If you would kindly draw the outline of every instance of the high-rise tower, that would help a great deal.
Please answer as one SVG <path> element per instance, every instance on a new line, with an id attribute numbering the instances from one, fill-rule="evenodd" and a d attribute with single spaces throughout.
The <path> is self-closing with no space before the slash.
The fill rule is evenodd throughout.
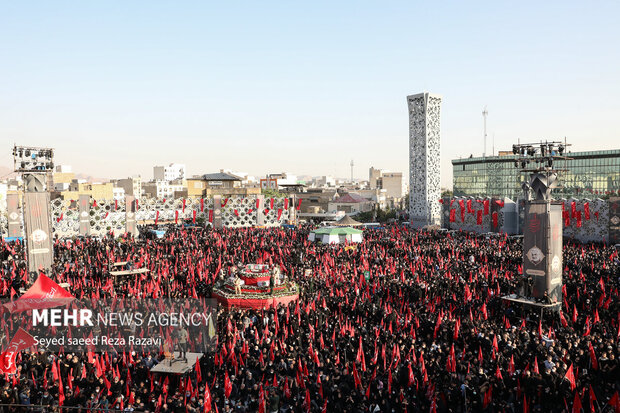
<path id="1" fill-rule="evenodd" d="M 439 200 L 441 196 L 440 131 L 440 124 L 441 96 L 424 92 L 419 94 L 412 95 L 407 97 L 409 117 L 410 176 L 410 203 L 409 209 L 410 223 L 417 228 L 427 225 L 441 225 L 441 212 Z"/>

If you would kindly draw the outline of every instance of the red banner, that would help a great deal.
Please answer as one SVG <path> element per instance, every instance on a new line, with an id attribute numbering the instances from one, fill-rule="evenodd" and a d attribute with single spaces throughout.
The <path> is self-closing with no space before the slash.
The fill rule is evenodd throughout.
<path id="1" fill-rule="evenodd" d="M 481 210 L 477 210 L 477 225 L 482 225 L 482 221 L 483 211 Z"/>
<path id="2" fill-rule="evenodd" d="M 498 224 L 498 214 L 497 212 L 493 212 L 492 215 L 492 220 L 494 229 L 495 228 L 497 228 Z"/>
<path id="3" fill-rule="evenodd" d="M 588 220 L 590 219 L 590 213 L 589 202 L 585 202 L 584 205 L 584 211 L 585 219 Z"/>
<path id="4" fill-rule="evenodd" d="M 10 313 L 14 313 L 34 309 L 45 309 L 68 304 L 75 299 L 70 293 L 65 290 L 52 280 L 41 273 L 36 281 L 18 300 L 4 304 Z"/>

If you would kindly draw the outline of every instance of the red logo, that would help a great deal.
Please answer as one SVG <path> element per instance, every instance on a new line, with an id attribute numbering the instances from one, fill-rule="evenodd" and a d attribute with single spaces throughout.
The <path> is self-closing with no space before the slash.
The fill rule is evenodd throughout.
<path id="1" fill-rule="evenodd" d="M 541 226 L 541 223 L 539 217 L 538 219 L 538 214 L 530 214 L 530 218 L 528 224 L 529 229 L 532 233 L 536 233 L 540 230 Z"/>

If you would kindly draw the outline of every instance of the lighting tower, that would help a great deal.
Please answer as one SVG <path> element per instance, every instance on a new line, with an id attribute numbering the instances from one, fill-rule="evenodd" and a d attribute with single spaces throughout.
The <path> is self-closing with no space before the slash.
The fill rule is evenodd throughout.
<path id="1" fill-rule="evenodd" d="M 488 114 L 487 108 L 486 104 L 485 106 L 482 113 L 484 121 L 484 144 L 483 157 L 486 157 L 487 134 L 486 122 Z"/>
<path id="2" fill-rule="evenodd" d="M 21 173 L 24 187 L 23 200 L 24 233 L 28 259 L 28 269 L 31 275 L 35 276 L 40 269 L 50 271 L 53 261 L 52 226 L 50 214 L 50 205 L 51 175 L 54 165 L 53 161 L 54 153 L 53 148 L 44 148 L 28 146 L 19 146 L 15 145 L 13 149 L 14 165 L 14 171 Z"/>
<path id="3" fill-rule="evenodd" d="M 513 145 L 514 165 L 519 171 L 530 176 L 522 184 L 525 202 L 523 236 L 523 271 L 520 291 L 517 296 L 505 296 L 505 300 L 514 301 L 549 309 L 559 308 L 562 302 L 562 272 L 563 268 L 562 245 L 562 204 L 552 199 L 552 190 L 558 187 L 558 173 L 563 170 L 554 168 L 554 163 L 559 160 L 566 160 L 564 153 L 568 145 L 562 142 L 538 142 L 540 143 L 518 144 Z"/>

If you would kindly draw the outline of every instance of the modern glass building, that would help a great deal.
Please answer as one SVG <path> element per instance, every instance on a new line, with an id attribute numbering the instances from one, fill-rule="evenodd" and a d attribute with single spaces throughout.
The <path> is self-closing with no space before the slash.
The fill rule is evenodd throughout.
<path id="1" fill-rule="evenodd" d="M 559 188 L 554 190 L 554 198 L 568 198 L 572 196 L 578 198 L 606 198 L 611 195 L 620 196 L 620 149 L 614 150 L 582 152 L 570 152 L 565 154 L 570 160 L 557 161 L 553 168 L 567 171 L 559 171 Z M 452 160 L 453 170 L 453 191 L 455 196 L 492 197 L 507 197 L 515 200 L 522 197 L 521 183 L 527 180 L 526 174 L 519 171 L 514 164 L 515 156 L 510 152 L 499 156 L 457 159 Z"/>

